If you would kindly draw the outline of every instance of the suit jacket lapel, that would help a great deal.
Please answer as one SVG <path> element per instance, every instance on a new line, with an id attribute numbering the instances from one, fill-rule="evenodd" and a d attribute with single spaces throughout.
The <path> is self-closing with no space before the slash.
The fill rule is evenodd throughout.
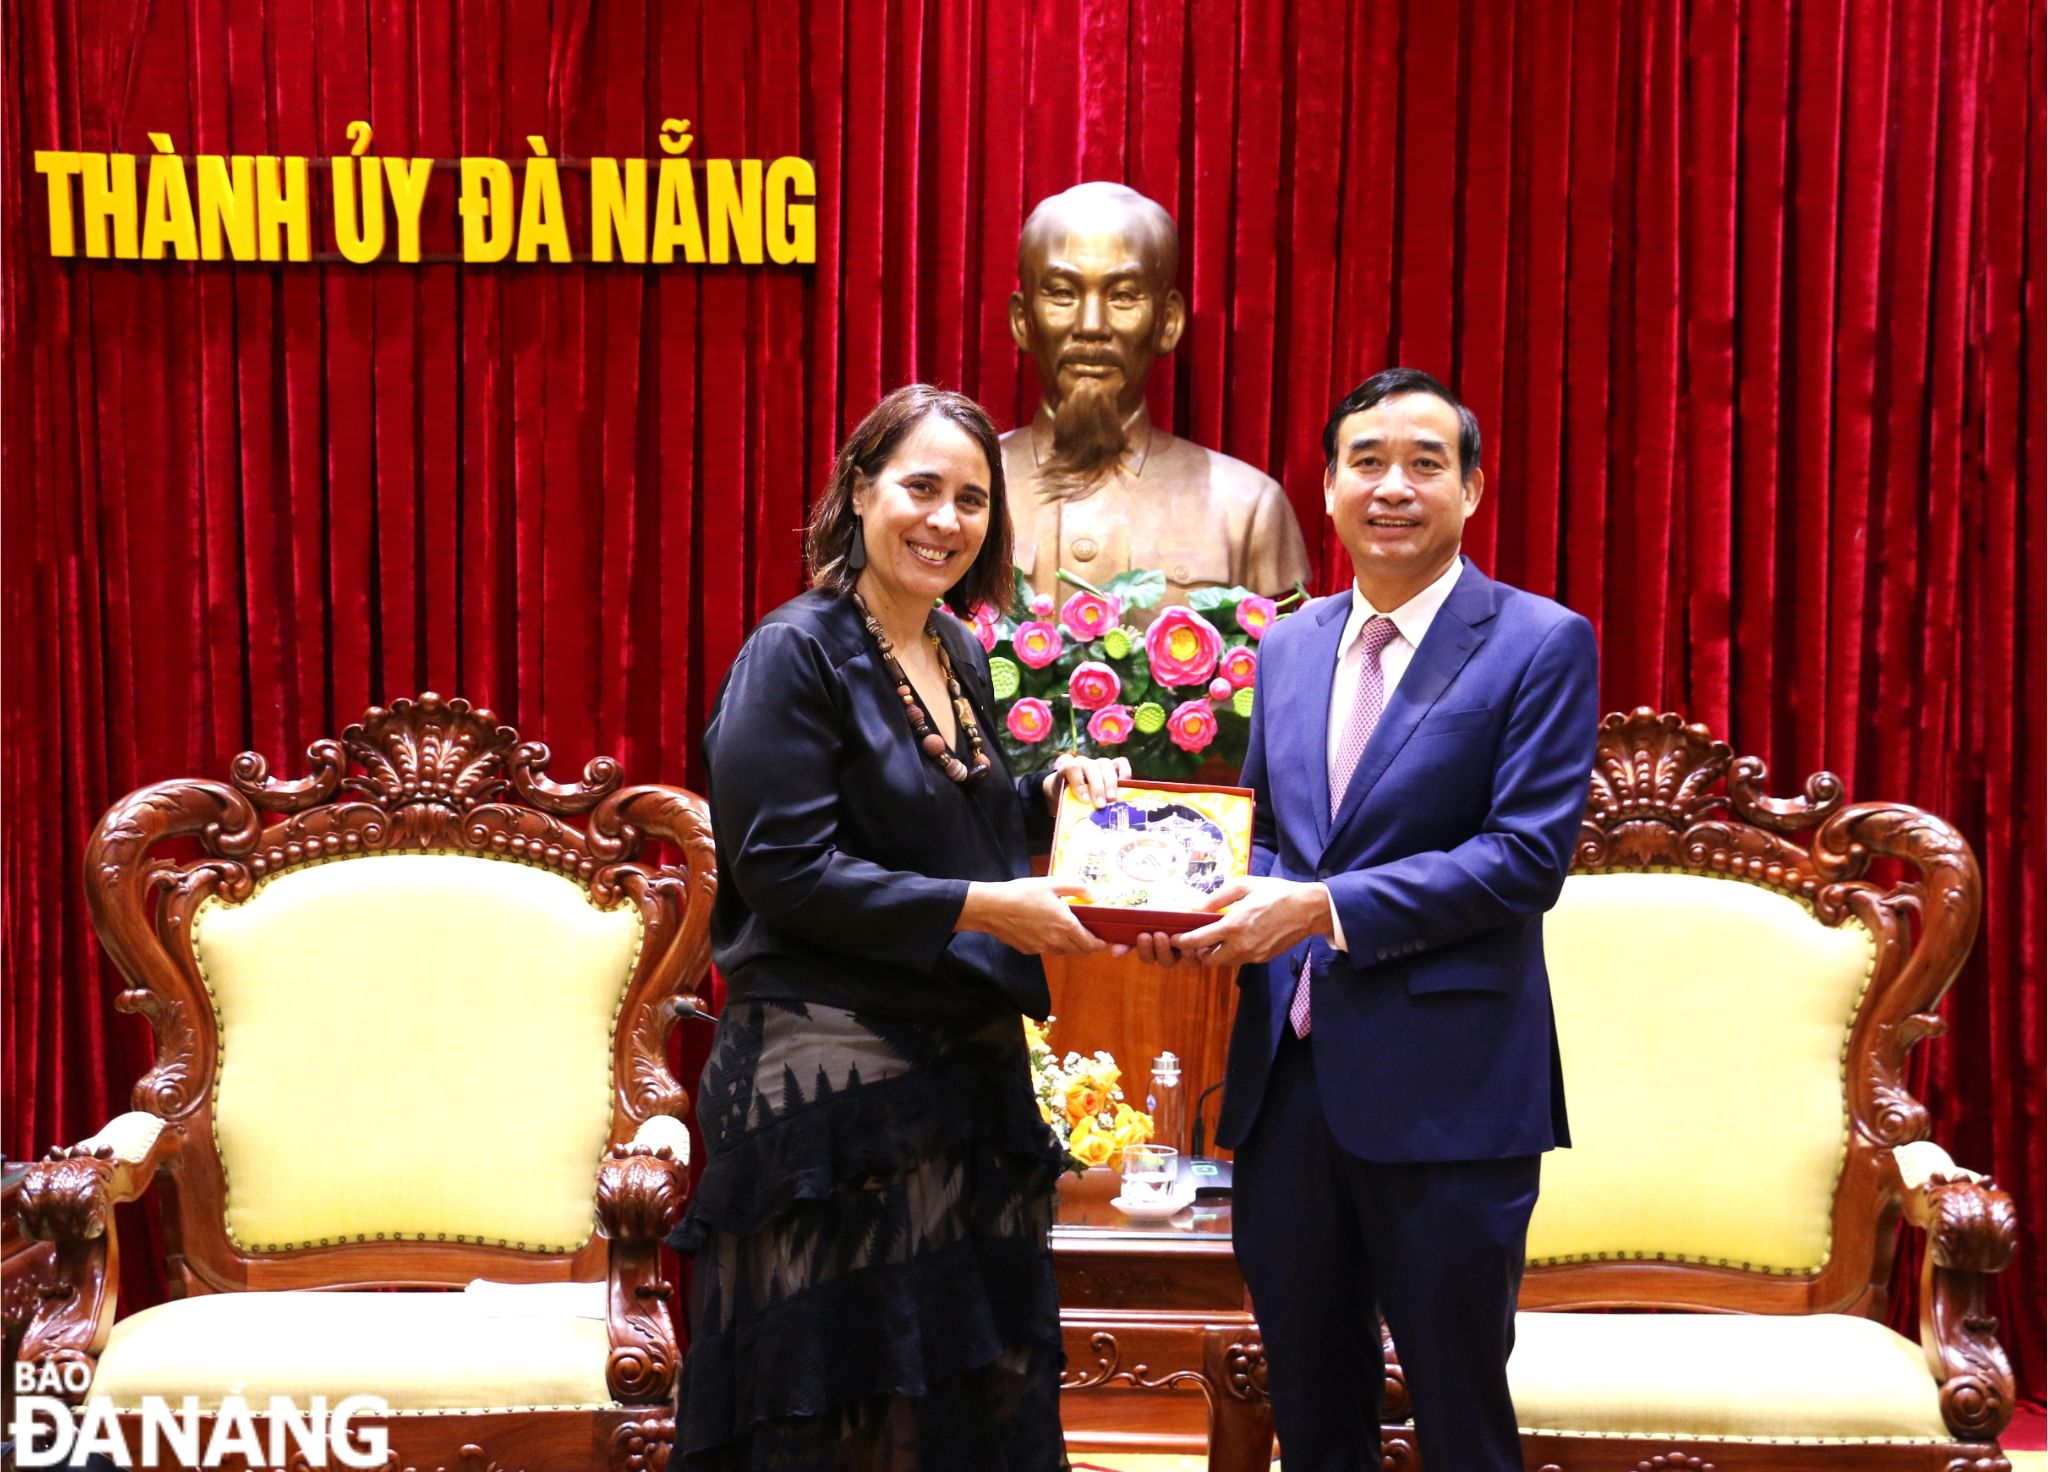
<path id="1" fill-rule="evenodd" d="M 1318 849 L 1327 844 L 1331 829 L 1331 793 L 1326 738 L 1340 641 L 1352 601 L 1347 595 L 1328 599 L 1324 606 L 1315 610 L 1316 626 L 1310 631 L 1303 676 L 1283 688 L 1303 688 L 1299 706 L 1290 703 L 1284 719 L 1279 722 L 1281 740 L 1274 741 L 1268 756 L 1269 770 L 1281 763 L 1307 768 L 1315 774 L 1307 786 Z"/>
<path id="2" fill-rule="evenodd" d="M 1340 809 L 1324 841 L 1350 821 L 1411 735 L 1487 636 L 1484 626 L 1493 616 L 1492 582 L 1469 561 L 1401 678 L 1353 772 Z"/>

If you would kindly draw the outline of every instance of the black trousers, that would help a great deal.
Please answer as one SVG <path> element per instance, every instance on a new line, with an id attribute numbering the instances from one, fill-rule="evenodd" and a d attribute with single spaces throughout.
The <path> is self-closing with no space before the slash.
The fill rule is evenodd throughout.
<path id="1" fill-rule="evenodd" d="M 1399 1353 L 1413 1409 L 1419 1451 L 1430 1472 L 1522 1472 L 1517 1422 L 1506 1379 L 1529 1218 L 1537 1196 L 1541 1156 L 1458 1162 L 1391 1164 L 1368 1162 L 1347 1153 L 1331 1135 L 1318 1091 L 1312 1045 L 1286 1029 L 1253 1130 L 1235 1156 L 1234 1246 L 1262 1332 L 1274 1418 L 1287 1472 L 1368 1472 L 1379 1467 L 1379 1420 L 1384 1378 L 1378 1319 L 1383 1313 Z"/>

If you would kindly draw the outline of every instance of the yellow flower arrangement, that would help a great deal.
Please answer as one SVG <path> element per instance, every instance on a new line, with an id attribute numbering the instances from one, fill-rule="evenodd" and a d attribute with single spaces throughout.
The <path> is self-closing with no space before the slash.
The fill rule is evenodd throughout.
<path id="1" fill-rule="evenodd" d="M 1068 1153 L 1085 1166 L 1119 1164 L 1124 1148 L 1152 1138 L 1153 1119 L 1126 1101 L 1120 1085 L 1121 1071 L 1111 1054 L 1099 1051 L 1088 1058 L 1074 1051 L 1057 1058 L 1049 1042 L 1050 1017 L 1044 1027 L 1027 1017 L 1023 1021 L 1034 1088 L 1042 1115 Z"/>

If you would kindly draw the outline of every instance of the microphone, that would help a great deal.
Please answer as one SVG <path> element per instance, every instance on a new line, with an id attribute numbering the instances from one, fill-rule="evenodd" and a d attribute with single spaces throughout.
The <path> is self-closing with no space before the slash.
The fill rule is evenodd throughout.
<path id="1" fill-rule="evenodd" d="M 1194 1117 L 1190 1142 L 1192 1157 L 1202 1157 L 1207 1139 L 1202 1114 L 1202 1108 L 1210 1096 L 1223 1087 L 1223 1081 L 1219 1080 L 1206 1088 L 1197 1097 L 1193 1113 Z"/>
<path id="2" fill-rule="evenodd" d="M 672 999 L 671 1006 L 679 1020 L 701 1021 L 715 1023 L 716 1017 L 707 1011 L 699 998 L 688 994 L 681 994 Z"/>

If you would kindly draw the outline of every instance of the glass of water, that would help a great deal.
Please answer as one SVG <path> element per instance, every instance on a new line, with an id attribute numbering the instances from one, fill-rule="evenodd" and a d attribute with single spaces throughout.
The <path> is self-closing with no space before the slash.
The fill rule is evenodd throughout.
<path id="1" fill-rule="evenodd" d="M 1125 1199 L 1139 1205 L 1163 1203 L 1173 1197 L 1178 1178 L 1178 1151 L 1171 1147 L 1147 1143 L 1127 1146 L 1123 1153 L 1122 1186 Z"/>

